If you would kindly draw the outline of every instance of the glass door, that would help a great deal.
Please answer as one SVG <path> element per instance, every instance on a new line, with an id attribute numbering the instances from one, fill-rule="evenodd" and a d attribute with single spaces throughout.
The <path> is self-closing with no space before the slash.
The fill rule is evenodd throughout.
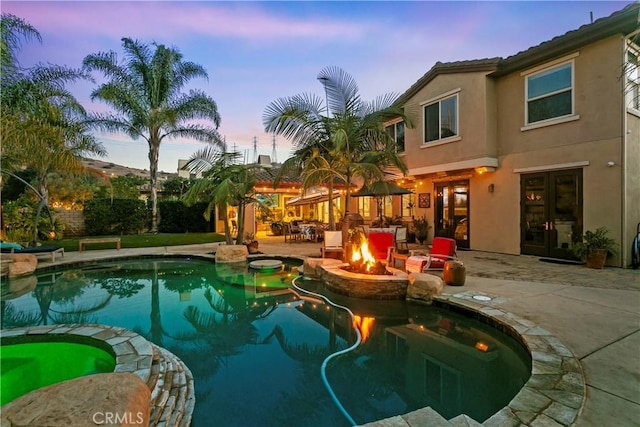
<path id="1" fill-rule="evenodd" d="M 465 248 L 470 248 L 469 209 L 469 188 L 468 181 L 456 182 L 436 185 L 435 236 L 447 237 L 455 239 L 458 247 Z"/>
<path id="2" fill-rule="evenodd" d="M 575 170 L 557 171 L 523 175 L 521 179 L 521 253 L 526 254 L 544 256 L 563 259 L 575 259 L 572 250 L 574 242 L 579 239 L 582 234 L 582 169 Z"/>
<path id="3" fill-rule="evenodd" d="M 548 240 L 549 236 L 548 229 L 548 173 L 532 174 L 521 176 L 521 190 L 522 194 L 521 199 L 522 212 L 521 231 L 521 252 L 524 254 L 544 256 L 548 255 Z"/>

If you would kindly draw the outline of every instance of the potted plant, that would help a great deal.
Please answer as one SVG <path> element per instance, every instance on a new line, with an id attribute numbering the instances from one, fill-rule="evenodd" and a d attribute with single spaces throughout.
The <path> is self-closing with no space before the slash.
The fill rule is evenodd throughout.
<path id="1" fill-rule="evenodd" d="M 274 236 L 279 236 L 283 234 L 284 230 L 284 223 L 283 221 L 279 221 L 273 220 L 270 225 L 271 231 Z"/>
<path id="2" fill-rule="evenodd" d="M 583 261 L 586 261 L 587 267 L 599 269 L 603 268 L 608 256 L 613 255 L 617 252 L 617 244 L 615 240 L 607 236 L 609 230 L 603 226 L 593 231 L 589 230 L 584 233 L 581 241 L 574 244 L 573 249 L 574 254 Z"/>
<path id="3" fill-rule="evenodd" d="M 259 243 L 255 238 L 255 234 L 251 232 L 245 232 L 243 240 L 243 244 L 246 245 L 247 249 L 250 254 L 254 254 L 258 253 Z"/>
<path id="4" fill-rule="evenodd" d="M 431 227 L 428 223 L 427 219 L 423 216 L 424 217 L 414 218 L 413 223 L 413 228 L 416 238 L 420 243 L 422 246 L 428 237 L 428 234 Z"/>

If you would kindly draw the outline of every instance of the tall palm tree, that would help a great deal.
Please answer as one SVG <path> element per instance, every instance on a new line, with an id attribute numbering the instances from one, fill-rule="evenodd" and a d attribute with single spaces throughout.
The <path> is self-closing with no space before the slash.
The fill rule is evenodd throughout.
<path id="1" fill-rule="evenodd" d="M 163 45 L 149 44 L 123 37 L 124 61 L 119 63 L 115 52 L 102 52 L 86 56 L 83 62 L 84 69 L 90 71 L 100 71 L 108 80 L 92 92 L 91 98 L 103 101 L 113 109 L 114 113 L 94 115 L 92 123 L 95 128 L 109 132 L 122 132 L 134 139 L 141 137 L 147 142 L 149 150 L 152 215 L 151 232 L 157 232 L 158 219 L 157 214 L 157 178 L 159 151 L 162 140 L 176 137 L 189 138 L 221 146 L 222 141 L 217 131 L 221 121 L 215 101 L 201 90 L 191 90 L 187 93 L 183 91 L 187 83 L 196 77 L 209 78 L 206 70 L 200 65 L 183 60 L 182 54 L 174 48 L 168 48 Z M 191 121 L 195 119 L 210 120 L 215 127 L 208 127 Z"/>
<path id="2" fill-rule="evenodd" d="M 292 157 L 284 162 L 274 184 L 285 174 L 295 171 L 303 174 L 303 187 L 325 183 L 329 184 L 329 195 L 331 199 L 334 180 L 343 181 L 347 187 L 345 216 L 347 215 L 350 199 L 350 188 L 354 177 L 362 178 L 365 183 L 383 179 L 387 169 L 394 168 L 406 174 L 407 167 L 398 155 L 395 142 L 384 127 L 386 122 L 400 117 L 411 128 L 411 120 L 395 102 L 399 96 L 395 94 L 385 94 L 370 102 L 363 101 L 360 97 L 357 85 L 353 77 L 338 67 L 325 67 L 317 77 L 324 89 L 324 98 L 311 94 L 301 94 L 278 99 L 267 106 L 263 115 L 263 122 L 266 132 L 272 132 L 290 139 L 296 149 Z M 333 230 L 333 204 L 330 198 L 329 213 L 330 226 Z"/>
<path id="3" fill-rule="evenodd" d="M 85 120 L 86 112 L 82 106 L 67 89 L 66 85 L 88 77 L 83 71 L 54 65 L 38 65 L 26 70 L 21 69 L 17 60 L 18 34 L 39 39 L 37 31 L 20 19 L 11 15 L 2 15 L 0 22 L 2 41 L 2 81 L 0 122 L 3 131 L 0 135 L 1 147 L 2 168 L 9 171 L 24 167 L 35 170 L 40 202 L 34 219 L 33 242 L 37 237 L 37 225 L 40 212 L 48 203 L 48 175 L 53 172 L 74 172 L 82 170 L 80 158 L 85 154 L 105 155 L 104 149 L 88 131 Z"/>
<path id="4" fill-rule="evenodd" d="M 28 22 L 14 15 L 2 13 L 0 20 L 0 65 L 2 68 L 2 72 L 1 76 L 3 80 L 12 78 L 18 74 L 19 62 L 17 58 L 17 54 L 20 49 L 22 39 L 26 40 L 35 39 L 40 42 L 42 41 L 41 36 L 35 27 L 31 26 Z"/>

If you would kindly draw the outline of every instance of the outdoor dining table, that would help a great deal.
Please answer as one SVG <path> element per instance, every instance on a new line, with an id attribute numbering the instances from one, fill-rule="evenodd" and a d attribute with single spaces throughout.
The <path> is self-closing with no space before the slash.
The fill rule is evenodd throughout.
<path id="1" fill-rule="evenodd" d="M 302 237 L 306 240 L 318 242 L 319 238 L 322 234 L 322 224 L 312 223 L 302 223 L 297 226 L 299 226 Z"/>

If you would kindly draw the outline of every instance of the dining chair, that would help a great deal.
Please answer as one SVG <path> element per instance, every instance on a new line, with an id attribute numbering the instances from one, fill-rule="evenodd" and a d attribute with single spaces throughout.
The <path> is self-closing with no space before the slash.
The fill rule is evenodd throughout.
<path id="1" fill-rule="evenodd" d="M 408 253 L 409 250 L 408 245 L 407 236 L 408 232 L 407 231 L 407 227 L 398 227 L 395 231 L 395 250 L 399 253 Z"/>
<path id="2" fill-rule="evenodd" d="M 291 223 L 284 223 L 283 226 L 284 241 L 287 242 L 298 241 L 300 238 L 301 232 L 298 226 L 294 229 Z"/>

